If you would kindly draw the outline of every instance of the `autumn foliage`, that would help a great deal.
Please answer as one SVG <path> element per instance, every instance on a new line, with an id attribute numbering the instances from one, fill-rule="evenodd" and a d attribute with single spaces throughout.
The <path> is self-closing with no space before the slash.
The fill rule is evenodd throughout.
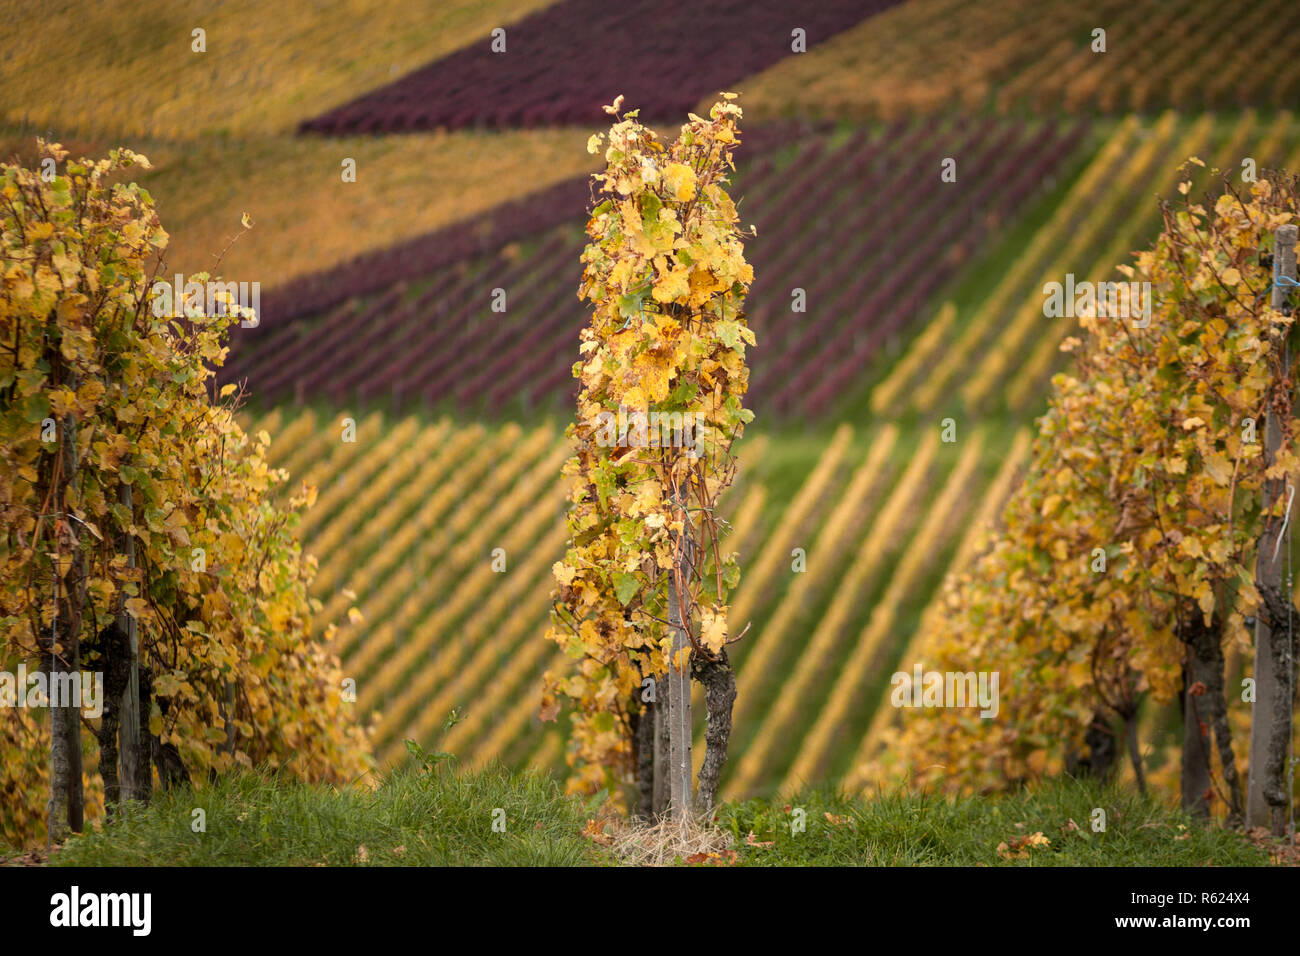
<path id="1" fill-rule="evenodd" d="M 1232 185 L 1214 201 L 1181 200 L 1164 204 L 1164 228 L 1156 243 L 1121 270 L 1129 280 L 1150 283 L 1153 310 L 1149 322 L 1090 313 L 1079 318 L 1080 333 L 1061 346 L 1076 356 L 1072 370 L 1056 375 L 1026 480 L 1004 510 L 1003 523 L 971 570 L 948 578 L 936 633 L 925 636 L 925 665 L 940 671 L 1000 671 L 1002 707 L 993 721 L 959 709 L 929 708 L 911 714 L 885 760 L 924 783 L 974 790 L 1013 785 L 1060 769 L 1068 752 L 1081 750 L 1093 715 L 1128 724 L 1130 757 L 1140 773 L 1134 717 L 1142 700 L 1173 703 L 1186 689 L 1219 757 L 1215 783 L 1232 810 L 1239 809 L 1242 774 L 1235 765 L 1226 707 L 1236 690 L 1224 688 L 1224 651 L 1233 644 L 1248 652 L 1251 638 L 1243 619 L 1262 610 L 1254 572 L 1255 546 L 1267 522 L 1280 523 L 1285 500 L 1262 507 L 1264 483 L 1296 473 L 1297 426 L 1290 404 L 1296 361 L 1292 316 L 1270 306 L 1272 247 L 1277 226 L 1298 221 L 1295 183 L 1281 176 L 1255 183 L 1244 196 Z M 1263 445 L 1265 413 L 1278 414 L 1283 439 L 1274 465 L 1267 467 Z"/>
<path id="2" fill-rule="evenodd" d="M 719 661 L 737 631 L 728 620 L 728 596 L 740 577 L 734 554 L 723 549 L 724 525 L 714 514 L 718 498 L 736 473 L 732 445 L 753 415 L 741 405 L 749 381 L 744 349 L 755 342 L 740 306 L 754 272 L 746 262 L 734 204 L 725 189 L 741 111 L 727 93 L 706 119 L 692 114 L 673 144 L 665 145 L 630 112 L 613 125 L 605 142 L 606 172 L 595 177 L 602 195 L 589 219 L 580 296 L 591 306 L 591 324 L 581 332 L 577 419 L 567 430 L 575 453 L 564 469 L 573 479 L 568 520 L 570 538 L 564 559 L 556 563 L 553 625 L 548 633 L 576 663 L 572 674 L 547 674 L 542 716 L 555 718 L 563 697 L 573 705 L 570 790 L 593 792 L 627 782 L 633 769 L 632 725 L 642 710 L 643 681 L 669 668 L 668 589 L 674 576 L 693 660 Z M 693 449 L 612 442 L 603 424 L 620 413 L 651 412 L 694 416 Z M 597 152 L 606 138 L 598 133 L 588 145 Z"/>
<path id="3" fill-rule="evenodd" d="M 159 744 L 173 746 L 192 776 L 256 764 L 278 766 L 297 777 L 346 781 L 365 771 L 369 760 L 365 734 L 345 713 L 337 658 L 309 634 L 314 604 L 306 595 L 316 562 L 302 552 L 294 536 L 299 511 L 315 500 L 315 490 L 305 486 L 285 502 L 272 498 L 289 477 L 266 463 L 269 434 L 246 435 L 237 422 L 234 385 L 213 394 L 212 373 L 225 357 L 225 335 L 239 316 L 233 307 L 208 315 L 198 302 L 158 316 L 150 286 L 168 241 L 148 192 L 121 179 L 134 167 L 149 168 L 146 158 L 123 148 L 102 160 L 66 161 L 65 150 L 41 144 L 58 176 L 6 164 L 0 171 L 0 344 L 0 665 L 12 672 L 20 662 L 34 672 L 53 635 L 64 663 L 77 647 L 84 671 L 112 669 L 101 633 L 127 614 L 138 624 L 140 664 L 152 686 L 152 704 L 142 718 Z M 0 725 L 0 824 L 15 843 L 39 837 L 48 793 L 43 753 L 49 746 L 47 712 L 4 707 Z"/>

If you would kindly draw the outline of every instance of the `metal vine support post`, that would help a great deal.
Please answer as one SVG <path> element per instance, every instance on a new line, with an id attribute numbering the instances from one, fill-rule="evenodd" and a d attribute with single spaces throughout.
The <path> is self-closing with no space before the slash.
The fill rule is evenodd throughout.
<path id="1" fill-rule="evenodd" d="M 117 617 L 117 624 L 127 636 L 127 648 L 129 653 L 128 682 L 121 700 L 120 741 L 119 747 L 121 771 L 121 801 L 148 800 L 149 794 L 142 778 L 152 772 L 151 764 L 141 745 L 141 724 L 147 728 L 148 714 L 141 715 L 139 684 L 138 659 L 139 652 L 137 622 L 126 610 L 124 603 Z M 124 534 L 120 544 L 127 556 L 127 566 L 133 570 L 136 566 L 135 540 L 128 534 Z M 120 491 L 120 501 L 129 511 L 133 511 L 133 497 L 130 485 L 122 484 Z"/>
<path id="2" fill-rule="evenodd" d="M 694 551 L 688 512 L 683 508 L 681 512 L 684 528 L 668 589 L 668 604 L 672 641 L 672 655 L 668 669 L 669 765 L 670 808 L 673 816 L 684 828 L 693 806 L 691 667 L 685 659 L 691 652 L 684 627 L 689 618 L 689 608 L 683 608 L 679 581 L 683 591 L 689 593 L 688 579 L 692 572 Z"/>
<path id="3" fill-rule="evenodd" d="M 1254 662 L 1255 697 L 1251 725 L 1246 810 L 1246 827 L 1268 826 L 1279 837 L 1286 832 L 1290 803 L 1284 767 L 1288 754 L 1294 689 L 1291 671 L 1294 666 L 1291 644 L 1292 595 L 1283 589 L 1281 555 L 1282 533 L 1289 539 L 1290 513 L 1280 519 L 1269 519 L 1260 538 L 1256 560 L 1256 584 L 1264 606 L 1256 616 Z M 1288 224 L 1276 229 L 1270 306 L 1275 310 L 1283 310 L 1289 290 L 1295 285 L 1297 226 Z M 1264 453 L 1266 465 L 1273 465 L 1283 439 L 1277 408 L 1267 410 Z M 1263 491 L 1263 505 L 1266 510 L 1286 494 L 1290 510 L 1294 496 L 1288 494 L 1289 480 L 1280 478 L 1267 481 Z M 1284 361 L 1289 369 L 1289 348 L 1285 348 Z M 1290 415 L 1290 403 L 1281 413 Z"/>
<path id="4" fill-rule="evenodd" d="M 68 810 L 68 824 L 72 832 L 79 833 L 83 831 L 85 801 L 81 744 L 81 699 L 64 702 L 64 731 L 67 735 L 69 769 Z M 65 648 L 67 671 L 76 675 L 81 669 L 80 643 L 86 597 L 85 585 L 86 581 L 84 552 L 76 545 L 74 536 L 75 555 L 70 569 L 74 583 L 65 582 L 69 614 L 65 626 L 68 637 Z M 78 418 L 74 415 L 69 417 L 63 429 L 64 437 L 61 453 L 65 455 L 70 487 L 75 487 L 78 465 L 77 438 Z M 68 521 L 67 488 L 59 509 L 65 512 L 61 520 Z M 74 375 L 70 383 L 74 387 L 79 385 Z M 57 604 L 57 583 L 55 599 Z"/>
<path id="5" fill-rule="evenodd" d="M 68 800 L 67 789 L 69 774 L 64 708 L 54 706 L 52 690 L 55 686 L 59 669 L 58 617 L 58 567 L 56 561 L 53 579 L 52 619 L 47 650 L 42 649 L 43 669 L 48 675 L 50 724 L 49 765 L 50 797 L 47 802 L 46 849 L 65 838 L 67 831 Z"/>
<path id="6" fill-rule="evenodd" d="M 668 701 L 668 676 L 666 672 L 654 676 L 655 700 L 653 705 L 654 743 L 652 763 L 652 792 L 651 817 L 658 817 L 666 813 L 670 805 L 669 775 L 668 770 L 671 745 L 669 730 Z"/>

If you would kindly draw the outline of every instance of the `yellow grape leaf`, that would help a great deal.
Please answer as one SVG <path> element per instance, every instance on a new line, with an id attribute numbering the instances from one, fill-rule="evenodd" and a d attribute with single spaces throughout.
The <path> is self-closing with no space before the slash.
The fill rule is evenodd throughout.
<path id="1" fill-rule="evenodd" d="M 690 295 L 690 281 L 688 275 L 689 266 L 680 265 L 668 272 L 660 272 L 652 293 L 654 300 L 661 302 L 671 302 Z"/>
<path id="2" fill-rule="evenodd" d="M 688 165 L 681 163 L 670 163 L 665 170 L 663 177 L 665 183 L 671 192 L 672 198 L 681 201 L 688 201 L 695 196 L 697 179 L 694 170 Z"/>
<path id="3" fill-rule="evenodd" d="M 224 554 L 229 562 L 234 563 L 242 556 L 245 546 L 243 538 L 233 532 L 227 531 L 222 534 L 218 540 L 218 547 Z"/>
<path id="4" fill-rule="evenodd" d="M 186 516 L 180 508 L 175 508 L 167 517 L 164 522 L 164 529 L 176 544 L 183 547 L 189 545 L 190 539 L 186 528 L 187 522 Z"/>
<path id="5" fill-rule="evenodd" d="M 56 388 L 49 392 L 50 409 L 54 416 L 61 418 L 77 410 L 75 393 L 67 388 Z"/>
<path id="6" fill-rule="evenodd" d="M 633 386 L 624 393 L 622 397 L 622 404 L 630 411 L 647 411 L 649 402 L 643 389 L 638 386 Z"/>
<path id="7" fill-rule="evenodd" d="M 105 393 L 105 388 L 102 382 L 97 378 L 92 377 L 85 380 L 77 391 L 77 399 L 83 410 L 92 408 Z"/>
<path id="8" fill-rule="evenodd" d="M 701 641 L 711 652 L 718 653 L 725 644 L 727 635 L 725 613 L 716 613 L 711 610 L 703 610 L 701 616 Z"/>
<path id="9" fill-rule="evenodd" d="M 1216 484 L 1227 486 L 1231 479 L 1233 471 L 1232 465 L 1223 453 L 1219 452 L 1205 458 L 1204 470 Z"/>
<path id="10" fill-rule="evenodd" d="M 660 402 L 667 398 L 670 391 L 669 381 L 670 377 L 670 369 L 664 363 L 647 360 L 638 362 L 637 368 L 640 373 L 640 382 L 646 398 L 649 403 Z"/>

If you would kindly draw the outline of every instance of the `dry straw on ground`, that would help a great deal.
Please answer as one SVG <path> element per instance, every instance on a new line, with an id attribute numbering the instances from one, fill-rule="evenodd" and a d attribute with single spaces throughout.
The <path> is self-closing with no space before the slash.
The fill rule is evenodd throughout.
<path id="1" fill-rule="evenodd" d="M 635 866 L 655 866 L 670 865 L 679 861 L 708 863 L 713 862 L 726 863 L 735 854 L 728 852 L 732 842 L 732 836 L 697 817 L 688 817 L 684 823 L 669 817 L 663 817 L 651 825 L 630 825 L 616 821 L 610 828 L 610 848 L 623 864 Z"/>

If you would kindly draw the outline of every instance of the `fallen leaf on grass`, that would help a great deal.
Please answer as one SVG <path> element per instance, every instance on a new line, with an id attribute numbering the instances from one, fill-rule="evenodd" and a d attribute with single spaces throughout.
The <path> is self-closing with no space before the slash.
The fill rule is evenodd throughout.
<path id="1" fill-rule="evenodd" d="M 34 850 L 0 858 L 0 866 L 24 867 L 39 866 L 44 866 L 47 858 L 40 851 Z"/>
<path id="2" fill-rule="evenodd" d="M 1275 838 L 1268 827 L 1259 826 L 1246 831 L 1246 838 L 1259 849 L 1268 854 L 1269 858 L 1275 865 L 1300 866 L 1300 832 L 1293 838 Z"/>
<path id="3" fill-rule="evenodd" d="M 613 837 L 604 832 L 604 828 L 605 824 L 594 819 L 588 819 L 583 831 L 583 835 L 600 845 L 607 847 L 612 846 L 613 842 Z"/>
<path id="4" fill-rule="evenodd" d="M 746 845 L 757 847 L 770 847 L 774 846 L 774 841 L 760 841 L 756 839 L 753 831 L 751 830 L 748 834 L 745 841 Z"/>
<path id="5" fill-rule="evenodd" d="M 997 846 L 997 853 L 1004 859 L 1027 859 L 1032 848 L 1050 846 L 1050 841 L 1040 830 L 1026 836 L 1012 838 L 1010 842 L 1004 841 Z"/>
<path id="6" fill-rule="evenodd" d="M 695 853 L 685 858 L 683 862 L 692 865 L 703 865 L 724 866 L 734 864 L 740 858 L 735 850 L 728 849 L 721 852 Z"/>

